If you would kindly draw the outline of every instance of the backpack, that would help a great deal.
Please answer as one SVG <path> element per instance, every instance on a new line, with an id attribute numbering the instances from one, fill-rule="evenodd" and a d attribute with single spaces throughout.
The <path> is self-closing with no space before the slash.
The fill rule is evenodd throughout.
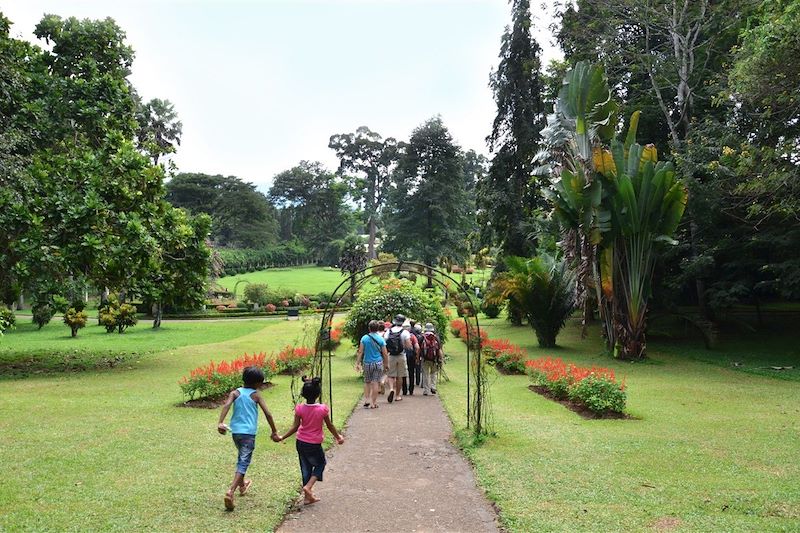
<path id="1" fill-rule="evenodd" d="M 440 342 L 434 333 L 429 332 L 424 334 L 424 348 L 422 352 L 423 359 L 427 361 L 439 361 Z"/>
<path id="2" fill-rule="evenodd" d="M 417 340 L 417 344 L 419 348 L 420 354 L 421 355 L 423 350 L 424 344 L 424 336 L 422 333 L 412 332 L 412 334 Z"/>
<path id="3" fill-rule="evenodd" d="M 390 330 L 388 336 L 386 340 L 386 346 L 387 350 L 390 355 L 400 355 L 404 353 L 404 350 L 401 336 L 403 331 L 402 329 L 399 331 L 394 331 Z"/>

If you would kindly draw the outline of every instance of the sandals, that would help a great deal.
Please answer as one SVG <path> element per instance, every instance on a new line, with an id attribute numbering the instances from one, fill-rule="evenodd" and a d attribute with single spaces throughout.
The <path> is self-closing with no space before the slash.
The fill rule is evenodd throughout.
<path id="1" fill-rule="evenodd" d="M 235 507 L 234 502 L 234 498 L 232 494 L 226 494 L 224 498 L 224 502 L 225 508 L 228 511 L 233 511 Z"/>
<path id="2" fill-rule="evenodd" d="M 378 404 L 374 404 L 370 406 L 370 409 L 376 409 L 380 406 Z"/>
<path id="3" fill-rule="evenodd" d="M 240 491 L 240 495 L 243 496 L 247 493 L 252 484 L 252 480 L 249 480 L 249 479 L 244 481 L 244 485 L 239 489 Z"/>

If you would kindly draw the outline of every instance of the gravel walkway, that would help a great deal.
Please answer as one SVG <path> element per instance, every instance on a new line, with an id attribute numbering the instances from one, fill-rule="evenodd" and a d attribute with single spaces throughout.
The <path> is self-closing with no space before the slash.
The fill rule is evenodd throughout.
<path id="1" fill-rule="evenodd" d="M 415 395 L 389 405 L 384 396 L 379 396 L 379 409 L 364 409 L 359 405 L 348 423 L 345 445 L 334 448 L 325 471 L 325 481 L 315 486 L 315 493 L 322 501 L 310 506 L 300 506 L 298 510 L 289 514 L 277 532 L 497 532 L 496 513 L 476 485 L 473 470 L 457 449 L 450 443 L 451 425 L 437 396 L 422 396 L 419 390 Z"/>

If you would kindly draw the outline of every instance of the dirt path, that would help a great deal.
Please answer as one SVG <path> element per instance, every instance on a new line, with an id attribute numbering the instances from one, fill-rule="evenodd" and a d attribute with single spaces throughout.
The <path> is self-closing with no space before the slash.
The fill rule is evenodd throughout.
<path id="1" fill-rule="evenodd" d="M 289 514 L 277 531 L 282 532 L 465 532 L 497 532 L 496 513 L 476 485 L 472 469 L 456 448 L 450 445 L 451 425 L 437 396 L 422 397 L 420 390 L 415 395 L 388 405 L 384 396 L 379 397 L 380 408 L 370 411 L 359 406 L 347 425 L 345 445 L 335 448 L 325 471 L 325 481 L 314 487 L 320 502 Z"/>

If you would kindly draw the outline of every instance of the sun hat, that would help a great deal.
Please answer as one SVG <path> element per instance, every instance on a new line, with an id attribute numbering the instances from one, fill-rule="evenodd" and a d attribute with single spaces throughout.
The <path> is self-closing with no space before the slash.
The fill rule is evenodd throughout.
<path id="1" fill-rule="evenodd" d="M 416 324 L 414 327 L 414 331 L 418 332 L 422 332 L 422 326 L 420 324 Z"/>
<path id="2" fill-rule="evenodd" d="M 425 332 L 434 332 L 435 330 L 435 328 L 433 324 L 431 323 L 426 323 L 425 328 Z"/>
<path id="3" fill-rule="evenodd" d="M 393 325 L 398 326 L 402 326 L 406 320 L 405 316 L 401 314 L 399 314 L 394 317 L 393 321 Z"/>

